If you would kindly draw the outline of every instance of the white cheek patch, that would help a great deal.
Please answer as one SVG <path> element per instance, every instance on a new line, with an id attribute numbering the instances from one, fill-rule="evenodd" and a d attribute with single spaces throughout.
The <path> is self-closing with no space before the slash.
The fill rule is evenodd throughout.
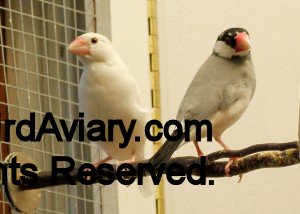
<path id="1" fill-rule="evenodd" d="M 234 56 L 240 57 L 244 57 L 248 55 L 251 49 L 243 51 L 236 53 L 234 49 L 231 47 L 227 45 L 226 45 L 224 41 L 217 41 L 215 44 L 214 48 L 214 52 L 219 56 L 223 58 L 231 59 Z"/>
<path id="2" fill-rule="evenodd" d="M 215 44 L 214 48 L 214 52 L 219 56 L 224 58 L 231 59 L 234 54 L 235 56 L 235 53 L 234 49 L 227 45 L 226 45 L 224 41 L 217 41 Z"/>

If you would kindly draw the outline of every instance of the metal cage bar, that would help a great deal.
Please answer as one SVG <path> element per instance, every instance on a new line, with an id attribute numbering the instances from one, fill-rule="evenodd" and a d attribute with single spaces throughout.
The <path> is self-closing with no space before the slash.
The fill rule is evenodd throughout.
<path id="1" fill-rule="evenodd" d="M 27 1 L 21 0 L 8 0 L 1 1 L 0 8 L 1 19 L 0 76 L 0 95 L 1 125 L 6 118 L 19 120 L 29 118 L 29 112 L 35 112 L 37 116 L 36 123 L 40 124 L 45 112 L 52 112 L 56 120 L 63 119 L 69 122 L 74 118 L 78 117 L 78 103 L 77 88 L 83 68 L 75 56 L 70 55 L 66 52 L 68 44 L 77 36 L 87 31 L 96 31 L 97 22 L 96 1 L 90 0 L 79 1 L 73 0 L 61 1 L 31 0 Z M 85 142 L 79 142 L 78 138 L 71 142 L 56 142 L 53 136 L 43 137 L 42 142 L 34 143 L 21 142 L 13 133 L 11 142 L 5 142 L 1 129 L 1 161 L 5 158 L 8 152 L 21 152 L 30 156 L 36 161 L 39 168 L 45 170 L 50 169 L 51 155 L 67 155 L 72 156 L 78 165 L 84 162 L 91 162 L 92 158 L 99 159 L 102 154 L 98 146 Z M 35 213 L 102 213 L 101 187 L 77 185 L 78 186 L 66 186 L 52 187 L 41 191 L 41 203 Z M 8 205 L 1 192 L 0 199 L 0 212 L 9 214 Z M 23 133 L 29 132 L 24 128 Z M 91 153 L 93 151 L 93 158 Z"/>

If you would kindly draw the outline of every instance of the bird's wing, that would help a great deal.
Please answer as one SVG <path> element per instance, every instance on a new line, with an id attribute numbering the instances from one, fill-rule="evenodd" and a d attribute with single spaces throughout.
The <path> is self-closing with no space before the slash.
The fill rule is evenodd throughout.
<path id="1" fill-rule="evenodd" d="M 222 100 L 220 95 L 221 91 L 219 87 L 215 84 L 209 80 L 207 81 L 200 81 L 203 83 L 199 86 L 194 79 L 190 85 L 181 103 L 177 116 L 177 120 L 183 122 L 183 120 L 187 119 L 206 120 L 204 119 L 210 120 L 218 111 L 221 107 Z M 172 155 L 184 142 L 184 134 L 177 140 L 172 142 L 167 140 L 158 151 L 158 152 L 153 155 L 149 161 L 154 168 L 158 167 L 160 163 L 167 161 Z M 176 135 L 176 130 L 172 133 Z"/>
<path id="2" fill-rule="evenodd" d="M 196 119 L 200 121 L 205 119 L 210 120 L 218 111 L 222 105 L 222 92 L 223 88 L 222 82 L 216 82 L 201 74 L 197 75 L 191 83 L 180 105 L 177 115 L 177 120 L 182 121 L 186 119 Z"/>
<path id="3" fill-rule="evenodd" d="M 214 65 L 213 70 L 211 64 L 211 56 L 203 65 L 199 70 L 189 86 L 181 102 L 177 115 L 176 119 L 181 122 L 186 119 L 209 120 L 219 111 L 222 106 L 222 99 L 223 91 L 228 83 L 228 80 L 225 76 L 224 80 L 219 77 L 216 78 L 217 75 L 222 75 L 222 66 L 218 66 Z"/>
<path id="4" fill-rule="evenodd" d="M 223 80 L 219 81 L 222 77 L 215 78 L 221 71 L 215 68 L 211 69 L 211 63 L 214 63 L 214 58 L 210 57 L 203 65 L 199 70 L 188 88 L 179 108 L 177 116 L 177 120 L 182 122 L 186 119 L 193 119 L 202 120 L 206 119 L 210 120 L 218 111 L 222 105 L 222 92 L 227 80 Z M 160 163 L 168 160 L 181 144 L 184 138 L 182 134 L 181 138 L 173 142 L 167 140 L 158 151 L 158 152 L 153 155 L 149 161 L 154 167 L 158 167 Z M 172 133 L 176 135 L 176 130 Z M 222 69 L 222 66 L 219 67 Z"/>

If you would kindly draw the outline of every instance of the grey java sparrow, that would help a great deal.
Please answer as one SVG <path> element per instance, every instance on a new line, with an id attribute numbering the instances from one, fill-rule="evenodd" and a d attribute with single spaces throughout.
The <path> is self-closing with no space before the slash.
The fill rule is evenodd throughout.
<path id="1" fill-rule="evenodd" d="M 222 141 L 221 137 L 224 131 L 231 126 L 240 118 L 247 108 L 254 94 L 256 83 L 255 74 L 250 52 L 251 48 L 249 34 L 244 28 L 230 28 L 221 33 L 218 37 L 212 53 L 199 69 L 189 86 L 181 102 L 177 115 L 176 120 L 180 121 L 184 127 L 184 120 L 209 120 L 212 125 L 212 136 L 225 150 L 229 147 Z M 179 147 L 186 143 L 183 136 L 179 140 L 171 142 L 167 140 L 154 156 L 149 161 L 155 168 L 162 162 L 166 162 Z M 195 128 L 190 127 L 190 138 L 194 144 L 199 157 L 203 155 L 195 136 L 196 136 Z M 230 166 L 237 157 L 231 157 L 224 170 L 228 176 L 230 171 Z M 206 137 L 207 133 L 206 129 L 201 129 L 201 138 Z M 176 135 L 176 130 L 172 133 Z"/>

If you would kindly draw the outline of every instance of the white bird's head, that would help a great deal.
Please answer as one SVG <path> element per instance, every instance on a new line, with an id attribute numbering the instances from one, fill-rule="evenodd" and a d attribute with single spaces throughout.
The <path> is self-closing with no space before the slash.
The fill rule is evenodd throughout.
<path id="1" fill-rule="evenodd" d="M 87 63 L 88 62 L 102 62 L 115 63 L 119 61 L 120 59 L 118 55 L 115 51 L 110 41 L 105 36 L 95 33 L 86 33 L 78 37 L 69 45 L 68 50 L 72 53 L 78 55 L 83 64 Z"/>
<path id="2" fill-rule="evenodd" d="M 220 57 L 229 59 L 246 57 L 250 52 L 251 48 L 249 36 L 249 34 L 246 29 L 240 28 L 231 28 L 224 31 L 224 32 L 220 34 L 215 44 L 213 52 Z"/>

